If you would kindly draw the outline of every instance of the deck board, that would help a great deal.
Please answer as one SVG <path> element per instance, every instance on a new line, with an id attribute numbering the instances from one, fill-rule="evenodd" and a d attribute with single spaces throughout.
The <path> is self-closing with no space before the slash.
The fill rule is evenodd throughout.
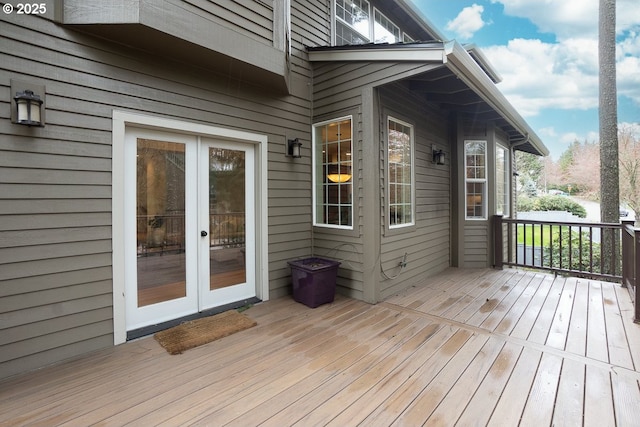
<path id="1" fill-rule="evenodd" d="M 310 309 L 287 296 L 249 308 L 245 313 L 258 322 L 258 326 L 175 356 L 168 355 L 150 336 L 0 382 L 0 426 L 29 425 L 120 425 L 342 426 L 365 425 L 491 426 L 544 425 L 581 426 L 637 425 L 640 400 L 640 325 L 633 323 L 633 307 L 627 291 L 616 284 L 510 269 L 500 271 L 449 269 L 374 306 L 338 295 L 333 303 Z"/>

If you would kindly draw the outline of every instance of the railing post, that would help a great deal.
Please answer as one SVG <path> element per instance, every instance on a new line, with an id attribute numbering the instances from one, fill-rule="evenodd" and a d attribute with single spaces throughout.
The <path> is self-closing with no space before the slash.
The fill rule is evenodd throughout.
<path id="1" fill-rule="evenodd" d="M 503 223 L 501 215 L 494 215 L 493 218 L 494 249 L 494 268 L 498 269 L 502 269 L 504 260 L 503 259 L 504 255 L 503 236 Z"/>
<path id="2" fill-rule="evenodd" d="M 634 320 L 636 323 L 640 323 L 640 292 L 638 292 L 638 283 L 640 280 L 640 228 L 635 228 L 634 233 L 634 249 L 635 255 L 634 264 L 634 270 L 632 276 L 632 282 L 634 290 L 635 301 L 634 305 L 635 309 L 635 315 Z"/>

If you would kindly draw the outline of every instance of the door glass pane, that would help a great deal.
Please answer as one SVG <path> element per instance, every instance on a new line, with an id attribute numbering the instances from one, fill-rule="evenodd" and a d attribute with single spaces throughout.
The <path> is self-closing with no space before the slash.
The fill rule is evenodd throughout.
<path id="1" fill-rule="evenodd" d="M 144 139 L 137 139 L 136 213 L 137 217 L 137 269 L 138 307 L 149 305 L 186 296 L 185 235 L 185 144 Z"/>
<path id="2" fill-rule="evenodd" d="M 209 147 L 209 213 L 210 229 L 209 237 L 210 289 L 212 290 L 246 282 L 245 254 L 245 227 L 246 223 L 245 212 L 245 151 Z"/>

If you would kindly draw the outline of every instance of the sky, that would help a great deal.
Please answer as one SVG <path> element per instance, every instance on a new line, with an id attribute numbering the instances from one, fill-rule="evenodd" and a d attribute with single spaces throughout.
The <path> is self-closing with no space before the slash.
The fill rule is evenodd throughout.
<path id="1" fill-rule="evenodd" d="M 455 39 L 462 44 L 475 43 L 503 79 L 497 86 L 550 150 L 551 157 L 556 160 L 575 141 L 598 142 L 598 0 L 411 0 L 425 17 L 449 40 Z M 616 0 L 616 57 L 619 127 L 631 128 L 640 136 L 640 0 Z"/>

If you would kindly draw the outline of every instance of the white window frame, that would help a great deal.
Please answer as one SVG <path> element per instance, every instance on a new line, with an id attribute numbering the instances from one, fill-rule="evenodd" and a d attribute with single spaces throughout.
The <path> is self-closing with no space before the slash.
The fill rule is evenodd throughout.
<path id="1" fill-rule="evenodd" d="M 486 220 L 488 215 L 487 213 L 488 209 L 487 190 L 487 140 L 464 140 L 464 175 L 465 179 L 464 183 L 465 199 L 465 220 Z M 467 149 L 468 145 L 478 143 L 482 143 L 484 146 L 484 153 L 483 178 L 476 178 L 478 177 L 469 178 L 468 176 Z M 468 184 L 482 184 L 482 191 L 481 195 L 482 199 L 482 216 L 470 216 L 468 213 Z"/>
<path id="2" fill-rule="evenodd" d="M 356 33 L 362 36 L 366 44 L 372 41 L 376 44 L 376 38 L 375 29 L 376 23 L 386 28 L 386 25 L 377 22 L 376 17 L 379 15 L 396 29 L 398 33 L 394 43 L 405 42 L 412 42 L 415 40 L 407 34 L 403 32 L 399 25 L 388 17 L 377 8 L 372 5 L 372 0 L 359 0 L 367 5 L 368 26 L 366 33 L 347 22 L 342 18 L 338 16 L 337 12 L 338 8 L 336 0 L 332 0 L 332 16 L 333 18 L 331 23 L 332 29 L 332 44 L 337 46 L 337 33 L 338 23 L 347 27 Z M 347 43 L 351 45 L 355 43 Z M 344 0 L 347 2 L 351 0 Z"/>
<path id="3" fill-rule="evenodd" d="M 380 11 L 380 10 L 374 7 L 373 20 L 372 18 L 373 31 L 373 35 L 370 39 L 374 41 L 374 43 L 397 43 L 403 41 L 403 33 L 398 25 L 397 25 Z M 378 41 L 375 29 L 376 25 L 381 25 L 386 30 L 390 32 L 386 25 L 387 23 L 393 26 L 394 29 L 397 30 L 397 35 L 398 36 L 394 35 L 395 41 Z M 387 22 L 378 22 L 378 15 Z"/>
<path id="4" fill-rule="evenodd" d="M 415 225 L 415 160 L 414 125 L 391 116 L 387 116 L 386 167 L 386 182 L 387 216 L 387 225 L 390 230 L 407 227 Z M 410 128 L 410 182 L 409 181 L 410 189 L 411 221 L 406 223 L 396 224 L 391 223 L 392 216 L 391 189 L 391 175 L 390 136 L 389 130 L 392 121 L 400 125 Z M 397 205 L 396 202 L 393 206 Z"/>
<path id="5" fill-rule="evenodd" d="M 373 17 L 372 17 L 370 1 L 368 0 L 357 0 L 366 3 L 367 7 L 366 14 L 367 12 L 368 20 L 367 33 L 363 33 L 360 29 L 358 29 L 351 24 L 346 21 L 342 18 L 338 16 L 337 11 L 337 7 L 336 0 L 332 0 L 332 12 L 333 16 L 332 25 L 332 32 L 333 44 L 336 45 L 337 43 L 337 26 L 338 22 L 345 26 L 349 28 L 356 33 L 360 34 L 366 39 L 366 43 L 370 42 L 371 38 L 373 23 Z M 344 0 L 346 3 L 351 1 L 349 0 Z"/>
<path id="6" fill-rule="evenodd" d="M 348 115 L 312 124 L 312 186 L 313 226 L 336 229 L 353 230 L 355 217 L 353 200 L 354 188 L 354 171 L 355 173 L 353 154 L 354 143 L 353 138 L 353 115 Z M 341 183 L 325 184 L 339 187 L 342 185 L 350 185 L 349 199 L 350 203 L 338 206 L 344 206 L 350 208 L 350 225 L 333 224 L 318 221 L 319 207 L 322 206 L 323 211 L 328 204 L 324 199 L 320 199 L 319 192 L 325 191 L 325 187 L 324 176 L 324 165 L 318 154 L 318 144 L 323 142 L 317 140 L 316 133 L 317 128 L 328 124 L 341 122 L 346 120 L 350 120 L 350 147 L 349 151 L 351 158 L 351 178 L 347 182 Z"/>
<path id="7" fill-rule="evenodd" d="M 506 217 L 510 217 L 511 186 L 509 170 L 510 168 L 510 150 L 506 147 L 498 143 L 496 146 L 495 160 L 496 168 L 495 166 L 496 176 L 495 180 L 496 194 L 496 214 Z M 500 174 L 499 161 L 499 152 L 503 152 L 504 158 L 502 174 Z M 501 189 L 500 176 L 498 175 L 502 175 L 502 187 Z"/>

